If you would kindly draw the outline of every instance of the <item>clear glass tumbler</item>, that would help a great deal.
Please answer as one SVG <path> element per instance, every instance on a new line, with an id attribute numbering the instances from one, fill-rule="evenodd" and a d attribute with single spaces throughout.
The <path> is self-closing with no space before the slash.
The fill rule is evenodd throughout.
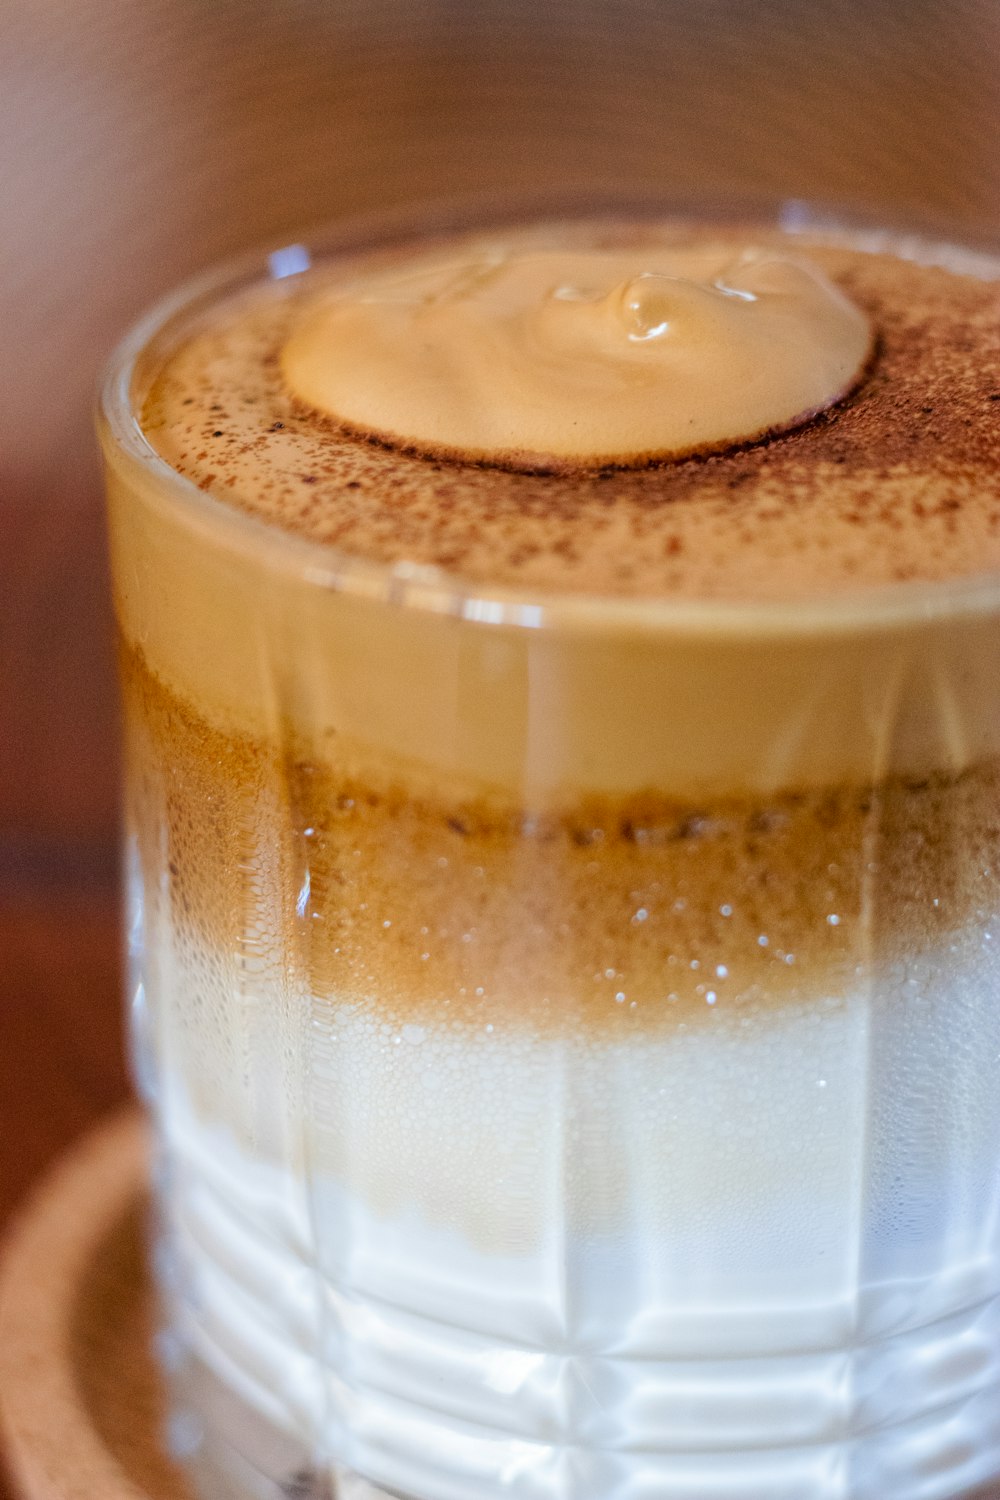
<path id="1" fill-rule="evenodd" d="M 114 358 L 101 408 L 128 739 L 128 835 L 136 1068 L 158 1128 L 163 1354 L 175 1387 L 171 1434 L 207 1497 L 393 1496 L 429 1500 L 926 1500 L 970 1495 L 1000 1476 L 1000 797 L 1000 584 L 959 582 L 780 605 L 648 602 L 472 588 L 434 568 L 374 565 L 271 529 L 198 490 L 153 453 L 136 415 L 162 353 L 223 294 L 306 263 L 302 253 L 245 263 L 190 289 L 137 328 Z"/>

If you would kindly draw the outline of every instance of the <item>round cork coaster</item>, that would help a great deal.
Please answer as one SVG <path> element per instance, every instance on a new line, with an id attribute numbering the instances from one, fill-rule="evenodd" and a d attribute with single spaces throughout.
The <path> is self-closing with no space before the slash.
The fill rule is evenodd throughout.
<path id="1" fill-rule="evenodd" d="M 155 1320 L 152 1289 L 146 1267 L 148 1130 L 143 1119 L 134 1110 L 99 1127 L 70 1152 L 41 1185 L 13 1225 L 0 1264 L 0 1411 L 5 1455 L 17 1493 L 25 1500 L 192 1500 L 190 1487 L 162 1451 L 163 1399 L 159 1374 L 151 1350 Z"/>
<path id="2" fill-rule="evenodd" d="M 151 1346 L 156 1322 L 153 1290 L 146 1265 L 149 1133 L 144 1118 L 132 1110 L 97 1128 L 69 1153 L 40 1186 L 14 1224 L 0 1259 L 0 1438 L 19 1500 L 196 1500 L 189 1483 L 162 1450 L 165 1398 Z M 1000 1500 L 1000 1486 L 965 1492 L 965 1500 Z"/>

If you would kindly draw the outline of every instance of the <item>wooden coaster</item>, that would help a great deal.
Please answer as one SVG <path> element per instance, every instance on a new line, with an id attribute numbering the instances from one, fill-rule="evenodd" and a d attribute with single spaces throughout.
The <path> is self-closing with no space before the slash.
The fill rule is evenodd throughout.
<path id="1" fill-rule="evenodd" d="M 84 1139 L 45 1179 L 14 1224 L 0 1264 L 0 1422 L 12 1478 L 23 1500 L 192 1500 L 190 1487 L 161 1449 L 164 1403 L 160 1377 L 151 1350 L 154 1321 L 153 1296 L 146 1265 L 148 1131 L 143 1118 L 133 1111 L 102 1126 Z"/>

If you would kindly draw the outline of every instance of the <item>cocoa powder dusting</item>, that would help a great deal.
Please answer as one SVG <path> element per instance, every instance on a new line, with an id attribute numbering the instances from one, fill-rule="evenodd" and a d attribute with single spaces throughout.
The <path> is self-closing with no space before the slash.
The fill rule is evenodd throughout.
<path id="1" fill-rule="evenodd" d="M 878 332 L 878 353 L 863 384 L 840 405 L 793 431 L 729 452 L 633 470 L 537 474 L 474 464 L 442 463 L 364 440 L 299 409 L 281 382 L 277 355 L 296 312 L 296 293 L 267 287 L 219 308 L 214 319 L 176 352 L 151 387 L 142 418 L 151 442 L 177 469 L 224 500 L 282 528 L 376 561 L 436 564 L 473 582 L 606 594 L 721 599 L 788 598 L 908 581 L 1000 571 L 1000 444 L 997 401 L 1000 364 L 1000 285 L 995 281 L 883 254 L 748 227 L 731 231 L 735 245 L 780 245 L 784 252 L 808 256 L 872 317 Z"/>

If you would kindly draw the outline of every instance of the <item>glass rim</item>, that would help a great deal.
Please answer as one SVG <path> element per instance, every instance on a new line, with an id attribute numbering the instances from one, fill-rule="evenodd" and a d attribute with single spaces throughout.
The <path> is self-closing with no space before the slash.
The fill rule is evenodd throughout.
<path id="1" fill-rule="evenodd" d="M 542 221 L 585 212 L 682 219 L 696 215 L 720 222 L 734 215 L 797 233 L 839 234 L 923 263 L 958 267 L 985 280 L 1000 279 L 1000 245 L 973 227 L 960 229 L 938 217 L 896 216 L 889 224 L 877 222 L 870 208 L 821 201 L 717 194 L 708 199 L 614 191 L 534 195 L 467 194 L 340 216 L 289 241 L 286 237 L 224 260 L 182 282 L 132 323 L 107 360 L 97 391 L 97 425 L 102 447 L 125 455 L 155 480 L 158 491 L 194 525 L 273 567 L 290 569 L 312 586 L 416 610 L 490 624 L 549 629 L 573 625 L 698 635 L 804 635 L 884 629 L 947 617 L 1000 613 L 1000 570 L 935 580 L 913 580 L 799 596 L 740 600 L 577 592 L 472 579 L 438 565 L 401 560 L 386 563 L 299 535 L 223 501 L 174 469 L 156 450 L 143 430 L 131 390 L 139 361 L 155 340 L 187 313 L 254 280 L 277 279 L 307 271 L 315 255 L 340 253 L 436 230 L 484 228 L 530 212 Z"/>

